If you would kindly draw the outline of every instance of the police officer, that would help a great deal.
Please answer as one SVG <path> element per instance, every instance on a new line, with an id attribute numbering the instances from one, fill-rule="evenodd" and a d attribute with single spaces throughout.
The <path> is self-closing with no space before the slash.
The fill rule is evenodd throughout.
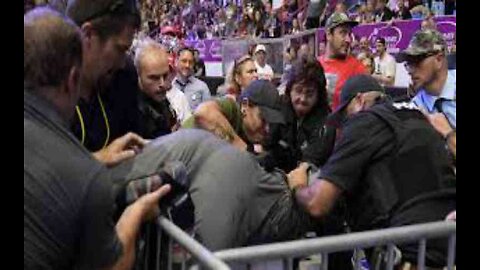
<path id="1" fill-rule="evenodd" d="M 347 214 L 347 222 L 353 231 L 357 231 L 442 220 L 451 211 L 455 209 L 455 178 L 442 137 L 434 129 L 423 115 L 413 104 L 403 103 L 379 102 L 385 99 L 384 89 L 369 75 L 358 75 L 349 79 L 342 89 L 339 108 L 329 117 L 329 121 L 339 123 L 340 133 L 332 154 L 314 181 L 307 184 L 307 166 L 301 166 L 290 173 L 289 184 L 294 192 L 298 204 L 302 206 L 314 217 L 326 217 L 337 201 L 342 198 L 346 200 Z M 428 243 L 426 265 L 432 267 L 442 267 L 446 264 L 445 259 L 446 243 L 440 242 Z M 415 246 L 401 246 L 402 259 L 407 262 L 415 262 L 417 257 Z"/>

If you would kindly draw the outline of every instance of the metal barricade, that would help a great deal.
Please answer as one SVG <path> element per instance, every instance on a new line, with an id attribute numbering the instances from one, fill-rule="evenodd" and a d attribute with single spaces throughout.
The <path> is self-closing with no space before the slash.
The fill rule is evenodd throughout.
<path id="1" fill-rule="evenodd" d="M 225 270 L 230 269 L 229 266 L 222 261 L 218 259 L 215 255 L 178 227 L 168 219 L 162 216 L 161 216 L 157 220 L 158 225 L 162 231 L 161 237 L 158 238 L 156 260 L 158 264 L 157 265 L 167 266 L 167 270 L 170 270 L 179 268 L 183 270 L 186 269 L 187 258 L 183 258 L 180 264 L 180 267 L 174 267 L 172 257 L 173 251 L 172 246 L 174 241 L 177 243 L 188 252 L 192 260 L 198 263 L 206 269 Z M 159 269 L 166 269 L 162 267 L 155 267 Z M 165 250 L 166 247 L 166 252 L 161 252 Z M 166 256 L 162 256 L 163 253 Z"/>
<path id="2" fill-rule="evenodd" d="M 418 250 L 417 267 L 421 270 L 425 269 L 425 258 L 426 248 L 428 244 L 426 239 L 443 238 L 448 238 L 448 246 L 447 269 L 453 270 L 455 258 L 456 232 L 456 223 L 443 221 L 378 230 L 353 233 L 343 235 L 301 240 L 248 247 L 219 251 L 214 253 L 216 257 L 230 264 L 246 264 L 246 268 L 250 270 L 252 264 L 267 260 L 283 259 L 283 269 L 293 269 L 292 259 L 312 255 L 321 255 L 320 269 L 328 269 L 328 255 L 335 252 L 354 250 L 357 251 L 361 249 L 382 246 L 387 246 L 387 265 L 386 269 L 391 270 L 394 266 L 394 260 L 395 244 L 402 244 L 418 242 L 419 247 Z M 355 256 L 354 263 L 356 269 L 363 269 L 360 260 L 361 256 Z"/>

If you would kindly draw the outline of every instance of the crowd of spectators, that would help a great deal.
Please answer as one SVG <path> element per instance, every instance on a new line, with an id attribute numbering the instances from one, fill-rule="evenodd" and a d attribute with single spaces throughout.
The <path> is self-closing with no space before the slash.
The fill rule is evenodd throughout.
<path id="1" fill-rule="evenodd" d="M 456 0 L 435 1 L 407 0 L 370 0 L 362 1 L 340 0 L 284 0 L 279 7 L 273 9 L 271 0 L 248 0 L 244 1 L 228 0 L 224 2 L 213 0 L 140 0 L 142 23 L 142 29 L 145 33 L 172 32 L 185 40 L 198 40 L 214 38 L 250 37 L 267 38 L 279 37 L 288 34 L 295 34 L 311 28 L 324 27 L 327 18 L 334 12 L 344 12 L 361 24 L 391 21 L 391 20 L 428 19 L 435 15 L 451 15 L 455 13 Z M 48 0 L 24 0 L 25 11 L 36 5 L 52 2 Z"/>
<path id="2" fill-rule="evenodd" d="M 310 28 L 323 27 L 328 17 L 334 12 L 341 12 L 346 13 L 353 19 L 362 24 L 374 23 L 395 20 L 407 20 L 413 18 L 428 18 L 434 15 L 452 15 L 455 11 L 455 0 L 439 1 L 399 0 L 369 0 L 365 1 L 317 0 L 312 1 L 298 0 L 284 0 L 280 7 L 272 8 L 272 1 L 250 0 L 237 3 L 232 0 L 228 0 L 226 4 L 217 3 L 212 0 L 205 0 L 200 2 L 196 0 L 190 1 L 159 1 L 145 0 L 142 4 L 143 15 L 145 19 L 144 27 L 150 31 L 167 27 L 171 27 L 183 37 L 190 40 L 204 39 L 215 37 L 226 38 L 250 36 L 249 37 L 269 38 L 298 33 Z"/>

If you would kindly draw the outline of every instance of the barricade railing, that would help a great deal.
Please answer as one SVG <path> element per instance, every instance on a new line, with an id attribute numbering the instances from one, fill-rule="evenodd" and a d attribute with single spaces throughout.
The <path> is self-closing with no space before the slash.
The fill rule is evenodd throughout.
<path id="1" fill-rule="evenodd" d="M 187 251 L 191 257 L 187 260 L 199 263 L 203 267 L 207 269 L 222 270 L 229 270 L 230 268 L 227 264 L 216 257 L 213 253 L 203 246 L 168 219 L 162 216 L 157 219 L 157 223 L 162 231 L 162 237 L 168 236 L 168 241 L 162 241 L 160 237 L 157 246 L 158 250 L 156 258 L 158 263 L 157 265 L 167 265 L 167 270 L 171 270 L 174 269 L 173 265 L 174 263 L 172 258 L 173 250 L 172 246 L 174 242 L 178 243 L 181 247 Z M 167 243 L 167 248 L 168 250 L 166 258 L 160 255 L 160 249 L 162 249 L 162 243 Z M 181 270 L 186 269 L 187 258 L 183 258 L 180 264 Z M 168 260 L 165 262 L 160 260 Z"/>
<path id="2" fill-rule="evenodd" d="M 312 255 L 320 255 L 320 269 L 328 269 L 328 255 L 335 252 L 348 251 L 367 248 L 387 246 L 387 270 L 393 269 L 394 261 L 395 244 L 408 244 L 417 242 L 419 246 L 418 251 L 417 266 L 419 270 L 425 269 L 425 257 L 427 244 L 427 240 L 437 238 L 448 238 L 447 265 L 447 270 L 453 270 L 455 260 L 456 230 L 456 222 L 442 221 L 400 227 L 346 234 L 342 235 L 317 238 L 254 246 L 219 251 L 214 253 L 216 257 L 230 264 L 246 264 L 248 270 L 252 264 L 268 260 L 282 259 L 284 269 L 293 269 L 293 258 L 297 258 Z M 361 269 L 361 256 L 355 256 L 354 261 L 355 269 Z"/>

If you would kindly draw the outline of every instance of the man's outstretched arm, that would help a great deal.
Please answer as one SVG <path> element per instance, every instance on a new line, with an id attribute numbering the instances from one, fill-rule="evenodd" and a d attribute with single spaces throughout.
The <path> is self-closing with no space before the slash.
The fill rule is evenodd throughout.
<path id="1" fill-rule="evenodd" d="M 310 186 L 307 185 L 308 174 L 307 173 L 308 165 L 305 163 L 301 163 L 299 167 L 291 172 L 288 176 L 290 188 L 294 191 L 295 198 L 298 204 L 304 208 L 312 217 L 321 218 L 326 216 L 333 207 L 337 199 L 341 193 L 341 189 L 327 180 L 323 179 L 316 181 Z"/>
<path id="2" fill-rule="evenodd" d="M 223 139 L 228 141 L 241 150 L 246 150 L 247 146 L 245 142 L 240 138 L 231 125 L 228 120 L 222 112 L 219 105 L 214 101 L 208 101 L 203 103 L 198 106 L 194 113 L 195 123 L 198 126 L 213 133 Z"/>

